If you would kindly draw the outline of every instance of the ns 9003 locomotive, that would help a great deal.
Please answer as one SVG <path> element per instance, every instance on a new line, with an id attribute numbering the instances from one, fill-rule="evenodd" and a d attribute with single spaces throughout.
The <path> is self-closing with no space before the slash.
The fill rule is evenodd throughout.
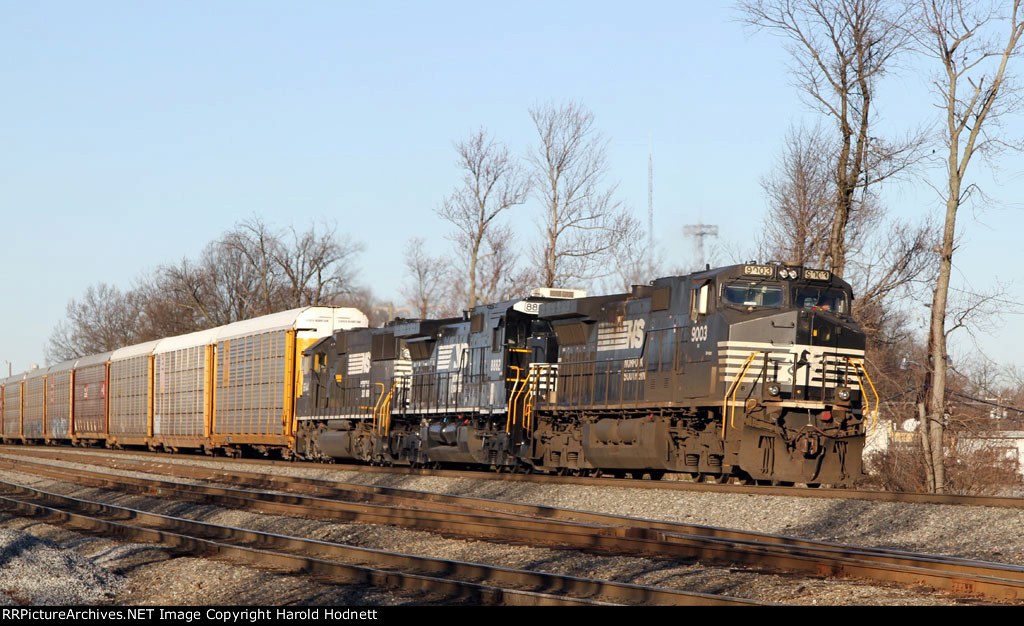
<path id="1" fill-rule="evenodd" d="M 667 472 L 685 472 L 700 480 L 848 484 L 860 474 L 865 427 L 877 399 L 864 366 L 865 334 L 851 316 L 852 289 L 828 271 L 771 264 L 747 264 L 658 279 L 622 294 L 588 297 L 576 290 L 538 289 L 526 298 L 476 306 L 458 319 L 396 320 L 382 328 L 342 330 L 319 341 L 304 352 L 304 388 L 297 408 L 296 453 L 307 458 L 336 458 L 387 464 L 485 466 L 498 470 L 593 475 L 603 474 L 661 477 Z"/>

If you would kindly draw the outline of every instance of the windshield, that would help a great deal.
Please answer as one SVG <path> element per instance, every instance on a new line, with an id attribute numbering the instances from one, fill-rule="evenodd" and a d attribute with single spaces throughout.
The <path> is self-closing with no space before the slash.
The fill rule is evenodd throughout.
<path id="1" fill-rule="evenodd" d="M 834 289 L 807 287 L 794 289 L 794 303 L 797 307 L 809 309 L 830 311 L 841 314 L 847 314 L 847 302 L 846 295 L 842 290 Z"/>
<path id="2" fill-rule="evenodd" d="M 746 306 L 778 307 L 782 305 L 783 291 L 781 287 L 754 283 L 748 284 L 728 284 L 724 286 L 722 296 L 724 303 Z"/>

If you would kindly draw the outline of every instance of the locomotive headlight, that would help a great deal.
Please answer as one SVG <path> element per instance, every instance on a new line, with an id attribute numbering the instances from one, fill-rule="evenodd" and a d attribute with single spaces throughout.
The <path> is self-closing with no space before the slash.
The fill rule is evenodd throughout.
<path id="1" fill-rule="evenodd" d="M 836 395 L 839 400 L 843 402 L 848 402 L 850 399 L 852 394 L 850 389 L 845 387 L 840 387 L 836 389 Z"/>
<path id="2" fill-rule="evenodd" d="M 770 383 L 767 388 L 768 394 L 773 397 L 778 397 L 781 392 L 781 386 L 777 383 Z"/>

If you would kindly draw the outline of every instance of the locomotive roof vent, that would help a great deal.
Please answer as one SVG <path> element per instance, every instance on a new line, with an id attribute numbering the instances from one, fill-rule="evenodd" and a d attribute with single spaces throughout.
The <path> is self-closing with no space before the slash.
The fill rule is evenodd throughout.
<path id="1" fill-rule="evenodd" d="M 560 289 L 545 287 L 533 289 L 530 294 L 533 297 L 541 297 L 559 299 L 569 299 L 582 298 L 586 297 L 586 291 L 577 289 Z"/>

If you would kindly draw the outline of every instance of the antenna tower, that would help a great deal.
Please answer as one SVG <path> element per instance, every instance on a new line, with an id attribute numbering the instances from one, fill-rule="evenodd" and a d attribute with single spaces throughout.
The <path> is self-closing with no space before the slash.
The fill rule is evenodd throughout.
<path id="1" fill-rule="evenodd" d="M 648 275 L 652 280 L 654 276 L 654 261 L 653 257 L 654 253 L 653 222 L 654 217 L 653 196 L 653 149 L 651 136 L 649 136 L 649 156 L 648 179 Z"/>
<path id="2" fill-rule="evenodd" d="M 697 259 L 698 267 L 704 266 L 708 262 L 705 257 L 704 246 L 704 237 L 718 237 L 718 226 L 699 223 L 697 224 L 684 226 L 684 234 L 695 239 L 695 250 Z"/>

